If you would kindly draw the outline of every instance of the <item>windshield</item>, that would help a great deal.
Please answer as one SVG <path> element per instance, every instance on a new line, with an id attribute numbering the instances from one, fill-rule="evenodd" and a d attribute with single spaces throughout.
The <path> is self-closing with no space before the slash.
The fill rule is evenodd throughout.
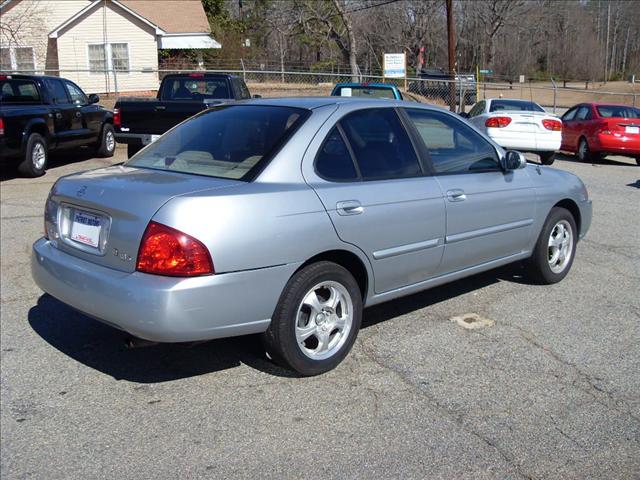
<path id="1" fill-rule="evenodd" d="M 598 113 L 601 117 L 608 118 L 631 118 L 636 119 L 640 118 L 640 110 L 632 107 L 621 105 L 601 105 L 596 107 Z"/>
<path id="2" fill-rule="evenodd" d="M 492 100 L 490 107 L 490 112 L 501 111 L 530 111 L 545 112 L 545 110 L 537 104 L 533 102 L 517 100 Z"/>
<path id="3" fill-rule="evenodd" d="M 336 96 L 351 97 L 380 98 L 395 99 L 393 90 L 389 88 L 377 87 L 366 87 L 341 87 L 337 89 Z"/>
<path id="4" fill-rule="evenodd" d="M 210 109 L 184 122 L 168 132 L 157 141 L 138 153 L 127 162 L 128 166 L 180 172 L 230 179 L 251 180 L 304 121 L 309 116 L 309 111 L 297 108 L 270 106 L 244 105 L 226 105 Z"/>
<path id="5" fill-rule="evenodd" d="M 232 98 L 228 87 L 227 80 L 223 78 L 218 79 L 214 78 L 177 78 L 165 80 L 162 92 L 162 99 L 167 100 L 191 100 L 214 99 L 227 99 Z"/>

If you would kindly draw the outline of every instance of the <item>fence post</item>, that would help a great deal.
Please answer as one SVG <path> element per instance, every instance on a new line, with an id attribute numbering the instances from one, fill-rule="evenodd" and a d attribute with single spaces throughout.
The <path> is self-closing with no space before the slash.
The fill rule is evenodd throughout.
<path id="1" fill-rule="evenodd" d="M 553 87 L 553 112 L 555 115 L 556 111 L 556 102 L 557 86 L 555 81 L 552 76 L 551 79 L 551 80 Z"/>
<path id="2" fill-rule="evenodd" d="M 116 98 L 119 94 L 116 70 L 114 69 L 112 69 L 113 76 L 114 80 L 114 87 Z"/>
<path id="3" fill-rule="evenodd" d="M 246 83 L 246 74 L 245 67 L 242 57 L 240 60 L 243 73 L 243 79 Z"/>

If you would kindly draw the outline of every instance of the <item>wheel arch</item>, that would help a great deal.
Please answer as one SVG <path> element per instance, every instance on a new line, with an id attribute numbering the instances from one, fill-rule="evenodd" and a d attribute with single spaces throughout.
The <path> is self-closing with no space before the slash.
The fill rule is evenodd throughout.
<path id="1" fill-rule="evenodd" d="M 577 204 L 574 200 L 567 198 L 556 203 L 553 207 L 559 207 L 564 208 L 569 211 L 572 215 L 576 224 L 577 231 L 578 237 L 581 231 L 581 217 L 580 210 Z"/>
<path id="2" fill-rule="evenodd" d="M 329 261 L 337 264 L 348 270 L 354 277 L 361 291 L 363 302 L 366 300 L 370 283 L 370 274 L 364 261 L 356 254 L 348 250 L 342 249 L 336 249 L 319 253 L 305 261 L 296 271 L 296 272 L 311 264 L 321 261 Z"/>
<path id="3" fill-rule="evenodd" d="M 31 134 L 36 133 L 40 134 L 45 139 L 47 143 L 50 143 L 50 137 L 48 128 L 44 121 L 32 121 L 25 126 L 23 136 L 22 142 L 22 146 L 23 152 L 26 147 L 29 138 Z"/>

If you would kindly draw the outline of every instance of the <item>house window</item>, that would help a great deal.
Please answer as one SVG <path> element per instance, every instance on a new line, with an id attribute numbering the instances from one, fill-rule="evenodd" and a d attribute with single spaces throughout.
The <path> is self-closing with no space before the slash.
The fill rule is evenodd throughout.
<path id="1" fill-rule="evenodd" d="M 4 47 L 0 49 L 0 70 L 19 71 L 33 74 L 36 68 L 35 63 L 34 52 L 32 47 Z"/>
<path id="2" fill-rule="evenodd" d="M 110 45 L 111 49 L 111 63 L 114 69 L 118 71 L 129 71 L 129 59 L 128 44 L 124 43 L 114 43 Z"/>
<path id="3" fill-rule="evenodd" d="M 105 49 L 103 44 L 96 45 L 88 45 L 89 59 L 89 66 L 90 72 L 96 72 L 101 73 L 107 69 L 106 60 Z"/>
<path id="4" fill-rule="evenodd" d="M 89 68 L 90 72 L 95 73 L 101 73 L 107 70 L 113 70 L 123 72 L 128 72 L 130 67 L 129 62 L 129 47 L 127 43 L 114 43 L 110 44 L 88 44 Z"/>

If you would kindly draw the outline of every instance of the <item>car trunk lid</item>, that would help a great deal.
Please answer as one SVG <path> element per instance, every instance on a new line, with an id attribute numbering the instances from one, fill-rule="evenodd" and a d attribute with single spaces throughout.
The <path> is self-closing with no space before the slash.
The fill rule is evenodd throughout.
<path id="1" fill-rule="evenodd" d="M 59 238 L 55 241 L 58 248 L 72 255 L 102 266 L 128 272 L 134 272 L 141 239 L 149 222 L 161 206 L 174 197 L 200 191 L 234 187 L 245 183 L 240 181 L 122 166 L 116 166 L 61 178 L 52 190 L 51 199 L 59 205 L 57 217 Z"/>

